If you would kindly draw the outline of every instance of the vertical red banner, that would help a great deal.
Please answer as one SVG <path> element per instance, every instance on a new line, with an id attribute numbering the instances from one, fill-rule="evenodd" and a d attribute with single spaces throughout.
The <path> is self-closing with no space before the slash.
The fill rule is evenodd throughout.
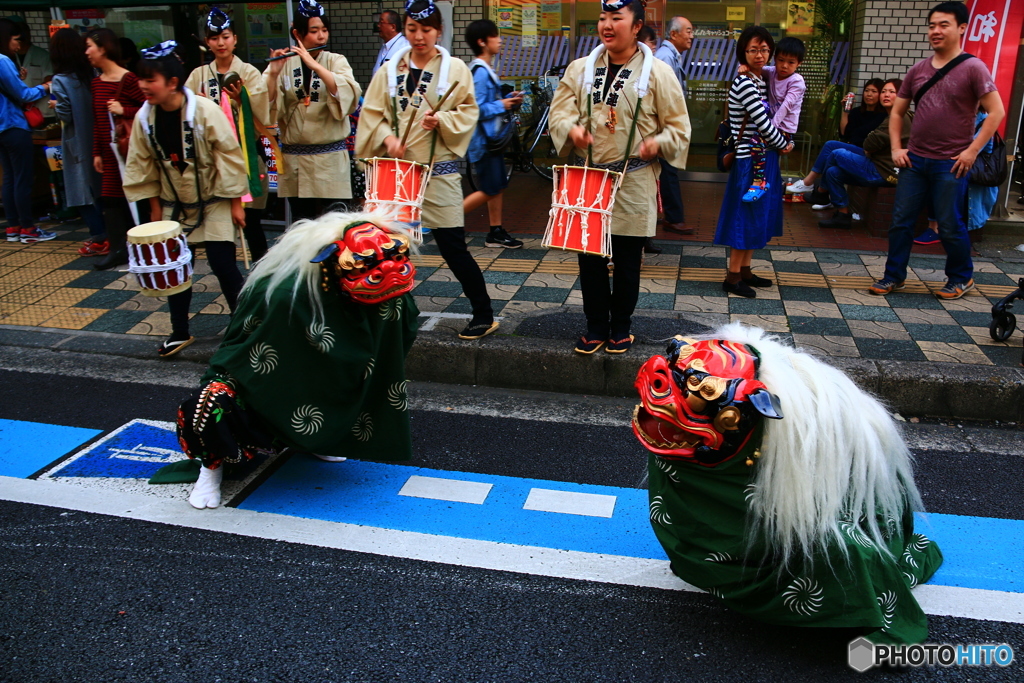
<path id="1" fill-rule="evenodd" d="M 989 68 L 999 91 L 1005 108 L 1009 111 L 1010 98 L 1014 80 L 1018 50 L 1020 46 L 1022 29 L 1024 25 L 1024 3 L 1019 0 L 968 0 L 970 18 L 962 47 L 965 51 L 982 59 Z M 1001 131 L 1005 135 L 1005 119 Z"/>

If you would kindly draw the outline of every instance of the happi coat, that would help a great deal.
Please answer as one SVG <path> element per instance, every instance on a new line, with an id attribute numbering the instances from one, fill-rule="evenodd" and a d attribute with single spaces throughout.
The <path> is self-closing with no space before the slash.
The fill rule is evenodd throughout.
<path id="1" fill-rule="evenodd" d="M 659 156 L 676 168 L 685 169 L 690 141 L 691 126 L 679 80 L 671 68 L 641 48 L 621 67 L 605 97 L 604 87 L 608 74 L 608 52 L 602 50 L 596 60 L 594 86 L 584 93 L 584 74 L 587 58 L 576 59 L 567 67 L 552 100 L 549 119 L 551 137 L 559 156 L 570 156 L 569 165 L 582 165 L 589 151 L 575 148 L 569 137 L 570 129 L 581 124 L 594 135 L 592 164 L 607 165 L 621 163 L 627 155 L 626 147 L 638 100 L 637 84 L 642 72 L 645 53 L 652 62 L 648 91 L 643 97 L 636 130 L 628 157 L 638 157 L 642 140 L 653 138 L 660 144 Z M 654 236 L 658 214 L 657 199 L 660 164 L 655 160 L 627 173 L 616 196 L 610 232 L 617 235 Z M 614 131 L 609 128 L 614 110 Z"/>
<path id="2" fill-rule="evenodd" d="M 174 206 L 175 196 L 186 206 L 181 220 L 187 228 L 197 222 L 200 201 L 205 205 L 204 219 L 188 236 L 189 242 L 220 241 L 234 241 L 236 232 L 231 215 L 231 199 L 243 197 L 249 190 L 241 148 L 223 111 L 209 100 L 198 96 L 186 88 L 181 114 L 184 157 L 187 167 L 184 173 L 179 172 L 170 159 L 154 148 L 155 134 L 150 135 L 150 130 L 155 124 L 156 110 L 147 103 L 143 105 L 134 121 L 124 176 L 124 192 L 128 201 L 141 201 L 158 196 L 163 207 L 163 220 L 170 220 Z"/>
<path id="3" fill-rule="evenodd" d="M 318 75 L 313 71 L 308 87 L 304 83 L 301 57 L 295 56 L 288 58 L 279 77 L 270 83 L 269 68 L 264 73 L 269 88 L 277 88 L 276 98 L 270 103 L 270 121 L 277 121 L 285 169 L 278 174 L 278 197 L 345 199 L 352 198 L 349 155 L 343 143 L 350 134 L 349 115 L 356 109 L 362 91 L 346 58 L 342 55 L 322 50 L 315 60 L 332 72 L 337 86 L 337 94 L 332 96 Z"/>
<path id="4" fill-rule="evenodd" d="M 470 70 L 462 60 L 448 56 L 441 47 L 425 67 L 414 92 L 408 92 L 406 82 L 411 66 L 411 52 L 407 51 L 386 63 L 373 78 L 365 96 L 356 137 L 356 153 L 359 158 L 386 157 L 384 141 L 390 134 L 402 139 L 410 120 L 415 118 L 406 143 L 405 159 L 425 164 L 434 163 L 434 173 L 428 184 L 422 210 L 422 225 L 426 228 L 463 227 L 461 175 L 456 162 L 465 156 L 477 125 L 478 111 Z M 437 104 L 447 89 L 443 85 L 456 86 L 438 113 L 439 124 L 435 131 L 426 131 L 419 124 L 423 116 Z M 395 74 L 396 88 L 394 98 L 389 94 L 388 75 L 392 68 Z M 442 82 L 442 65 L 448 61 L 447 80 Z"/>
<path id="5" fill-rule="evenodd" d="M 243 85 L 248 94 L 253 117 L 265 126 L 270 120 L 270 108 L 267 84 L 261 72 L 235 55 L 227 72 L 235 72 L 241 77 Z M 222 77 L 226 74 L 218 74 L 215 62 L 211 62 L 192 71 L 186 80 L 186 86 L 194 92 L 211 100 L 219 107 L 221 103 L 221 90 L 218 75 Z M 258 167 L 261 177 L 262 195 L 253 197 L 253 201 L 246 204 L 246 208 L 265 209 L 269 192 L 269 186 L 266 163 L 261 157 L 258 161 Z"/>

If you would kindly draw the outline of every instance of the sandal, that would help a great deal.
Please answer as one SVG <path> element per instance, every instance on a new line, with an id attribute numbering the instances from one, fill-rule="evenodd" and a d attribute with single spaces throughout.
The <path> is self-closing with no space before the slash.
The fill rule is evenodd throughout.
<path id="1" fill-rule="evenodd" d="M 593 354 L 606 344 L 606 340 L 589 340 L 585 337 L 581 337 L 575 344 L 574 351 L 581 354 L 588 355 Z"/>
<path id="2" fill-rule="evenodd" d="M 474 340 L 482 338 L 492 333 L 499 327 L 499 323 L 495 321 L 488 323 L 476 323 L 472 322 L 457 336 L 461 339 L 466 340 Z"/>
<path id="3" fill-rule="evenodd" d="M 195 337 L 190 335 L 187 339 L 181 340 L 177 340 L 169 339 L 162 343 L 158 348 L 158 355 L 162 358 L 167 358 L 176 354 L 195 341 Z"/>
<path id="4" fill-rule="evenodd" d="M 630 349 L 635 338 L 631 333 L 627 338 L 620 340 L 609 340 L 609 341 L 605 349 L 608 354 L 619 354 L 624 353 Z"/>

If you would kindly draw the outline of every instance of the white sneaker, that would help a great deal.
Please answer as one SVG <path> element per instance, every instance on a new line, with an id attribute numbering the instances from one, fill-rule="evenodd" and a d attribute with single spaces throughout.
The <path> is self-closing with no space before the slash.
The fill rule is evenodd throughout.
<path id="1" fill-rule="evenodd" d="M 855 221 L 860 221 L 861 219 L 860 214 L 856 213 L 852 213 L 852 220 Z"/>
<path id="2" fill-rule="evenodd" d="M 811 206 L 812 210 L 817 211 L 822 211 L 827 210 L 833 208 L 833 203 L 828 203 L 826 204 L 815 204 Z"/>
<path id="3" fill-rule="evenodd" d="M 807 193 L 813 191 L 815 187 L 811 186 L 805 185 L 801 179 L 791 184 L 786 187 L 786 192 L 792 194 L 798 194 Z"/>

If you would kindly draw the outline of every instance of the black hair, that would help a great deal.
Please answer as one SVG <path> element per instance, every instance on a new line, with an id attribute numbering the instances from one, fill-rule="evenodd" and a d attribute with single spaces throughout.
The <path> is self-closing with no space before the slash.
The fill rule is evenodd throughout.
<path id="1" fill-rule="evenodd" d="M 645 17 L 645 13 L 644 4 L 639 0 L 632 0 L 629 4 L 619 9 L 631 11 L 634 17 L 633 24 L 644 21 Z"/>
<path id="2" fill-rule="evenodd" d="M 637 40 L 640 42 L 652 41 L 656 43 L 658 42 L 657 34 L 652 27 L 645 25 L 638 31 Z"/>
<path id="3" fill-rule="evenodd" d="M 318 18 L 322 21 L 325 28 L 329 33 L 330 29 L 329 22 L 326 13 L 322 16 L 318 17 L 306 17 L 300 13 L 296 13 L 294 17 L 292 27 L 297 32 L 300 37 L 304 37 L 310 32 L 309 24 L 312 19 Z"/>
<path id="4" fill-rule="evenodd" d="M 14 35 L 20 35 L 22 44 L 28 46 L 32 46 L 31 29 L 25 20 L 18 20 L 14 22 L 18 32 Z"/>
<path id="5" fill-rule="evenodd" d="M 22 35 L 15 23 L 7 19 L 0 19 L 0 53 L 10 59 L 14 60 L 14 54 L 10 48 L 10 43 L 13 37 Z"/>
<path id="6" fill-rule="evenodd" d="M 381 15 L 381 18 L 387 23 L 392 25 L 398 33 L 402 33 L 402 20 L 400 15 L 395 10 L 384 10 Z"/>
<path id="7" fill-rule="evenodd" d="M 432 27 L 440 31 L 442 30 L 442 16 L 440 10 L 436 8 L 433 13 L 421 20 L 414 19 L 409 12 L 418 13 L 427 9 L 430 4 L 427 0 L 417 0 L 407 7 L 403 24 L 411 20 L 426 26 Z"/>
<path id="8" fill-rule="evenodd" d="M 123 36 L 119 38 L 119 42 L 121 53 L 121 65 L 134 73 L 138 65 L 140 57 L 136 44 L 128 37 Z"/>
<path id="9" fill-rule="evenodd" d="M 879 78 L 872 78 L 865 82 L 862 90 L 870 86 L 875 86 L 876 90 L 880 92 L 885 82 Z"/>
<path id="10" fill-rule="evenodd" d="M 489 20 L 477 20 L 472 22 L 467 26 L 465 34 L 465 41 L 476 57 L 483 53 L 483 48 L 479 43 L 481 40 L 485 41 L 489 38 L 494 37 L 499 35 L 498 29 L 495 23 Z"/>
<path id="11" fill-rule="evenodd" d="M 882 85 L 879 89 L 879 92 L 887 84 L 892 83 L 895 87 L 898 94 L 903 82 L 903 80 L 899 78 L 892 78 L 884 81 Z"/>
<path id="12" fill-rule="evenodd" d="M 68 28 L 62 28 L 54 33 L 50 40 L 49 51 L 53 74 L 66 74 L 75 76 L 82 84 L 87 86 L 91 83 L 94 73 L 93 69 L 85 55 L 85 40 L 78 31 Z"/>
<path id="13" fill-rule="evenodd" d="M 775 56 L 786 55 L 796 58 L 798 62 L 803 62 L 806 54 L 805 44 L 798 38 L 788 36 L 781 39 L 775 47 Z"/>
<path id="14" fill-rule="evenodd" d="M 93 42 L 98 48 L 102 49 L 106 58 L 120 64 L 122 57 L 120 42 L 117 36 L 111 29 L 105 28 L 96 28 L 87 33 L 85 37 Z"/>
<path id="15" fill-rule="evenodd" d="M 949 2 L 943 2 L 933 7 L 929 12 L 927 21 L 931 22 L 932 15 L 935 13 L 944 13 L 954 15 L 958 26 L 969 23 L 970 16 L 967 8 L 964 2 L 947 1 Z"/>
<path id="16" fill-rule="evenodd" d="M 177 55 L 173 54 L 155 59 L 141 59 L 137 68 L 138 76 L 143 79 L 153 78 L 157 75 L 162 75 L 168 82 L 173 78 L 177 79 L 177 90 L 182 92 L 185 82 L 185 75 L 183 63 Z"/>
<path id="17" fill-rule="evenodd" d="M 746 60 L 746 50 L 753 39 L 757 38 L 764 42 L 770 49 L 769 59 L 776 46 L 773 38 L 767 29 L 761 26 L 748 26 L 740 35 L 737 41 L 736 48 L 738 63 L 749 66 Z"/>
<path id="18" fill-rule="evenodd" d="M 222 27 L 215 31 L 210 29 L 208 25 L 205 28 L 205 38 L 210 39 L 217 36 L 226 31 L 229 31 L 236 35 L 234 30 L 234 26 L 233 24 L 226 27 Z M 302 15 L 297 15 L 296 20 L 297 18 Z"/>

